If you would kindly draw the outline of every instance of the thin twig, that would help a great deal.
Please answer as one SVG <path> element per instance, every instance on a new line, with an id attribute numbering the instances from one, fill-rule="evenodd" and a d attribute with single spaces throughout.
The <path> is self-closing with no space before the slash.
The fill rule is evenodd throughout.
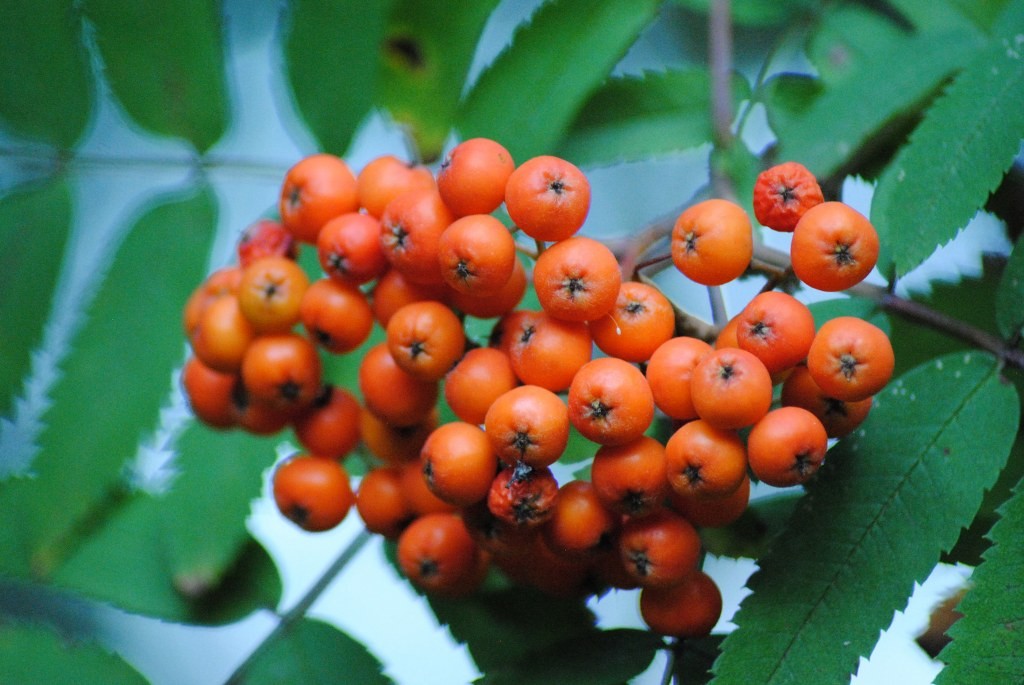
<path id="1" fill-rule="evenodd" d="M 731 126 L 733 121 L 731 85 L 732 55 L 733 44 L 730 0 L 713 0 L 710 8 L 708 29 L 709 41 L 709 66 L 711 81 L 711 103 L 712 125 L 715 149 L 722 151 L 727 150 L 733 145 L 734 137 Z M 736 196 L 735 187 L 731 178 L 716 164 L 711 165 L 712 186 L 717 197 L 734 200 Z"/>
<path id="2" fill-rule="evenodd" d="M 871 300 L 883 310 L 897 315 L 910 322 L 927 327 L 965 342 L 972 346 L 992 353 L 1005 363 L 1016 368 L 1024 369 L 1024 351 L 1010 344 L 989 332 L 916 301 L 898 296 L 885 287 L 865 282 L 861 282 L 845 291 L 847 294 Z M 791 271 L 790 259 L 786 253 L 763 245 L 756 245 L 752 267 L 765 267 L 775 272 L 779 270 Z"/>
<path id="3" fill-rule="evenodd" d="M 290 629 L 293 624 L 302 619 L 310 608 L 344 568 L 373 537 L 366 529 L 360 531 L 295 605 L 282 615 L 277 625 L 234 671 L 226 681 L 224 685 L 239 685 L 244 682 L 246 672 L 257 659 L 278 639 Z"/>
<path id="4" fill-rule="evenodd" d="M 633 270 L 633 274 L 638 274 L 640 271 L 652 266 L 664 264 L 666 267 L 672 258 L 671 253 L 661 253 L 645 260 L 634 265 Z"/>
<path id="5" fill-rule="evenodd" d="M 657 263 L 646 260 L 641 263 L 641 258 L 648 250 L 671 234 L 675 221 L 682 209 L 679 209 L 656 218 L 639 231 L 622 241 L 610 241 L 608 244 L 619 261 L 623 280 L 634 280 L 642 268 Z"/>
<path id="6" fill-rule="evenodd" d="M 0 147 L 0 158 L 20 159 L 29 162 L 36 162 L 63 169 L 115 168 L 120 169 L 137 168 L 141 169 L 194 168 L 209 170 L 219 169 L 278 177 L 283 177 L 289 166 L 289 162 L 213 155 L 198 156 L 184 151 L 180 154 L 154 155 L 135 155 L 131 156 L 77 153 L 67 151 L 34 148 Z"/>
<path id="7" fill-rule="evenodd" d="M 676 639 L 671 641 L 666 647 L 667 655 L 666 663 L 662 678 L 661 685 L 671 685 L 675 678 L 675 668 L 677 656 L 677 652 L 680 650 L 681 640 Z"/>
<path id="8" fill-rule="evenodd" d="M 720 328 L 725 326 L 728 322 L 729 318 L 724 299 L 723 293 L 721 287 L 717 286 L 708 286 L 707 289 L 709 297 L 712 315 L 712 319 L 715 325 Z"/>

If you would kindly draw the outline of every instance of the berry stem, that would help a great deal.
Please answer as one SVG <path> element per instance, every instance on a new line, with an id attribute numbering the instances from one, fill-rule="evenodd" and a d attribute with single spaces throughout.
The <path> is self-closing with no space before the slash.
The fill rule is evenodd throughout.
<path id="1" fill-rule="evenodd" d="M 715 325 L 720 328 L 727 324 L 729 319 L 722 291 L 719 286 L 711 286 L 707 287 L 712 314 L 712 319 Z"/>
<path id="2" fill-rule="evenodd" d="M 656 218 L 650 222 L 642 229 L 625 240 L 610 242 L 609 247 L 616 255 L 619 261 L 623 280 L 639 280 L 639 271 L 650 266 L 671 260 L 671 253 L 665 253 L 646 260 L 640 261 L 644 254 L 656 244 L 664 239 L 670 234 L 679 210 Z"/>
<path id="3" fill-rule="evenodd" d="M 681 655 L 684 644 L 683 639 L 676 638 L 671 640 L 666 644 L 667 658 L 661 682 L 661 685 L 671 685 L 678 680 L 676 670 L 677 659 Z"/>
<path id="4" fill-rule="evenodd" d="M 363 528 L 352 540 L 324 572 L 292 607 L 280 617 L 279 622 L 274 628 L 232 673 L 226 681 L 224 685 L 240 685 L 245 681 L 247 669 L 278 639 L 285 635 L 294 624 L 303 618 L 311 607 L 350 561 L 355 558 L 362 549 L 371 539 L 371 534 Z"/>

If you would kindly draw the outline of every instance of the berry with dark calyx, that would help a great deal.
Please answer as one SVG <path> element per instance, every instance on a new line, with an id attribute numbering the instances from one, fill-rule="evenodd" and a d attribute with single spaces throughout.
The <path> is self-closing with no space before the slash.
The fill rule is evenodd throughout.
<path id="1" fill-rule="evenodd" d="M 548 467 L 536 469 L 520 463 L 501 470 L 493 481 L 487 498 L 488 508 L 496 517 L 510 524 L 521 527 L 532 527 L 541 525 L 553 514 L 555 502 L 558 495 L 559 485 Z"/>

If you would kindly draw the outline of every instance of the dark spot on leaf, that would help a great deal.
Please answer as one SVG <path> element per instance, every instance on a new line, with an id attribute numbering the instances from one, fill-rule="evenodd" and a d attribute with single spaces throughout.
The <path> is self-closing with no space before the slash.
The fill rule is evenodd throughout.
<path id="1" fill-rule="evenodd" d="M 404 35 L 390 37 L 386 40 L 384 46 L 385 53 L 405 68 L 411 71 L 418 71 L 424 69 L 426 62 L 421 44 L 415 37 Z"/>

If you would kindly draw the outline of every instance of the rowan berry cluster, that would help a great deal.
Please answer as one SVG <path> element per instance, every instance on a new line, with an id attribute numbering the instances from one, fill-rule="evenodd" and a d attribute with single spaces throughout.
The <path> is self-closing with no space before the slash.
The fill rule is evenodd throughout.
<path id="1" fill-rule="evenodd" d="M 453 148 L 437 172 L 384 155 L 354 174 L 343 159 L 322 153 L 304 158 L 286 173 L 280 196 L 280 221 L 264 219 L 247 228 L 238 245 L 237 263 L 209 275 L 185 305 L 184 326 L 194 354 L 184 369 L 183 386 L 196 416 L 214 428 L 238 427 L 262 435 L 290 428 L 304 451 L 276 466 L 272 485 L 279 510 L 303 529 L 318 531 L 336 526 L 354 505 L 368 530 L 396 541 L 399 567 L 423 592 L 454 596 L 472 593 L 493 567 L 515 581 L 558 594 L 588 593 L 604 588 L 640 588 L 640 612 L 653 631 L 674 636 L 706 635 L 719 618 L 722 598 L 714 581 L 700 570 L 701 528 L 728 525 L 747 509 L 752 479 L 780 487 L 804 483 L 824 460 L 829 440 L 857 427 L 893 371 L 893 351 L 884 333 L 864 320 L 841 316 L 816 329 L 809 309 L 794 296 L 773 290 L 760 293 L 710 341 L 678 335 L 676 309 L 663 293 L 648 283 L 624 279 L 618 258 L 605 243 L 579 234 L 591 205 L 587 176 L 565 159 L 542 155 L 518 165 L 495 140 L 470 139 Z M 792 232 L 792 274 L 811 287 L 838 292 L 864 279 L 877 260 L 878 240 L 868 220 L 841 202 L 826 202 L 812 174 L 790 162 L 761 173 L 753 193 L 756 219 L 770 229 Z M 683 210 L 671 231 L 671 259 L 680 272 L 700 285 L 720 285 L 744 276 L 751 263 L 754 231 L 747 213 L 736 203 L 713 198 Z M 332 384 L 323 372 L 322 355 L 350 353 L 366 344 L 375 326 L 385 334 L 359 358 L 358 393 Z M 551 467 L 564 455 L 574 430 L 594 445 L 590 477 L 558 483 Z M 342 460 L 361 443 L 373 462 L 354 493 Z M 491 336 L 480 345 L 465 334 L 466 317 L 492 321 Z M 295 261 L 300 249 L 315 249 L 322 272 L 312 277 Z M 651 436 L 656 415 L 673 426 L 667 441 Z M 540 309 L 519 307 L 531 281 Z M 513 228 L 496 217 L 503 205 Z M 455 418 L 441 422 L 441 406 Z"/>

